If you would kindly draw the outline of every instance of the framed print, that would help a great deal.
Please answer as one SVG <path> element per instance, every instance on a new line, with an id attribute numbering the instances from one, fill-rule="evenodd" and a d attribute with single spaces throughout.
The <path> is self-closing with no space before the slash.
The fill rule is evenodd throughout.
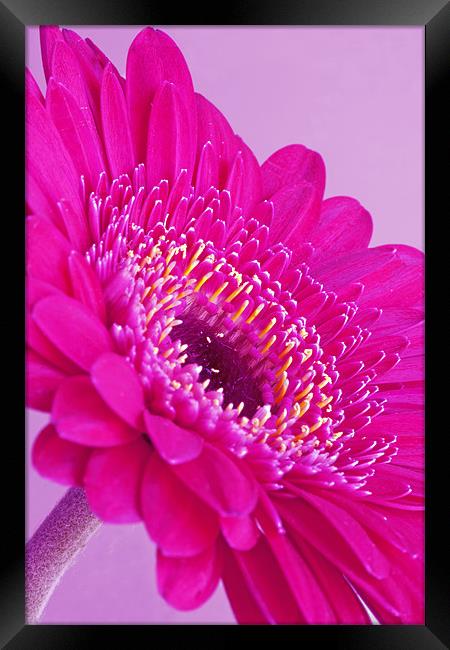
<path id="1" fill-rule="evenodd" d="M 25 482 L 16 517 L 25 505 L 25 549 L 14 546 L 5 585 L 6 647 L 57 646 L 68 636 L 81 646 L 112 634 L 172 634 L 181 624 L 200 635 L 212 625 L 254 633 L 261 625 L 301 639 L 342 639 L 343 647 L 441 647 L 448 639 L 437 536 L 440 473 L 435 467 L 429 379 L 428 279 L 429 210 L 436 210 L 439 175 L 429 174 L 440 141 L 441 96 L 448 52 L 443 45 L 448 8 L 415 6 L 396 16 L 348 6 L 340 16 L 327 15 L 322 2 L 314 19 L 298 14 L 271 25 L 267 14 L 218 24 L 171 24 L 163 14 L 121 10 L 108 16 L 98 3 L 89 17 L 73 12 L 4 9 L 7 24 L 5 71 L 24 122 L 23 154 L 13 151 L 25 182 L 25 218 L 15 231 L 24 252 L 24 318 L 15 335 L 25 351 L 24 376 L 14 385 L 26 397 Z"/>

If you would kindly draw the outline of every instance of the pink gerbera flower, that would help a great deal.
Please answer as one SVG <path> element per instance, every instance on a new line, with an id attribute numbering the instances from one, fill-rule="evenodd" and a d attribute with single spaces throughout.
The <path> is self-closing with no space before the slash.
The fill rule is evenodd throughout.
<path id="1" fill-rule="evenodd" d="M 26 128 L 27 132 L 27 405 L 50 413 L 50 423 L 40 432 L 32 454 L 38 472 L 61 483 L 83 487 L 92 511 L 105 522 L 142 522 L 157 546 L 157 576 L 160 593 L 177 609 L 195 609 L 208 599 L 222 579 L 238 623 L 370 623 L 363 600 L 381 623 L 423 623 L 422 511 L 423 507 L 423 253 L 404 245 L 368 247 L 372 231 L 371 215 L 354 199 L 342 196 L 324 200 L 325 170 L 321 156 L 301 145 L 290 145 L 276 152 L 261 166 L 215 106 L 194 91 L 188 68 L 176 44 L 162 31 L 144 28 L 129 47 L 125 80 L 91 40 L 84 40 L 71 30 L 46 27 L 41 30 L 42 58 L 48 85 L 45 100 L 30 73 L 27 78 Z"/>

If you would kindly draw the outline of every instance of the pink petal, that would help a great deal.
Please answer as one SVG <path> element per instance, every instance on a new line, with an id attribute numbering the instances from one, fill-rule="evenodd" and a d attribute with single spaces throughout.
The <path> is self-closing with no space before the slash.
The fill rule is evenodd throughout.
<path id="1" fill-rule="evenodd" d="M 91 236 L 87 219 L 85 213 L 76 212 L 70 202 L 62 198 L 57 205 L 60 218 L 63 225 L 64 226 L 74 250 L 84 252 L 92 242 Z"/>
<path id="2" fill-rule="evenodd" d="M 100 173 L 105 169 L 100 142 L 89 107 L 79 105 L 74 95 L 64 86 L 51 79 L 47 91 L 47 106 L 54 123 L 58 129 L 64 144 L 71 157 L 79 176 L 84 175 L 88 182 L 90 189 L 95 189 Z"/>
<path id="3" fill-rule="evenodd" d="M 385 560 L 376 548 L 375 544 L 370 544 L 367 540 L 368 535 L 363 533 L 356 538 L 351 537 L 350 532 L 346 533 L 344 522 L 350 518 L 344 512 L 342 522 L 335 521 L 336 510 L 330 515 L 332 519 L 327 519 L 328 509 L 322 513 L 323 499 L 320 504 L 320 511 L 318 501 L 311 505 L 299 500 L 291 500 L 289 504 L 278 499 L 277 506 L 281 513 L 286 526 L 295 531 L 326 557 L 332 563 L 347 574 L 362 573 L 363 568 L 367 571 L 367 575 L 374 575 L 378 581 L 382 575 L 387 575 L 389 569 Z M 367 549 L 368 555 L 364 557 L 363 552 L 364 545 Z M 356 522 L 355 530 L 359 531 L 360 527 Z M 349 532 L 355 524 L 350 523 Z M 358 549 L 354 549 L 354 544 L 358 545 Z M 302 490 L 305 495 L 306 490 Z"/>
<path id="4" fill-rule="evenodd" d="M 249 516 L 236 517 L 231 516 L 229 517 L 221 517 L 220 523 L 222 532 L 227 542 L 230 546 L 232 548 L 243 551 L 251 549 L 256 543 L 259 536 L 259 532 L 253 518 Z"/>
<path id="5" fill-rule="evenodd" d="M 414 248 L 403 245 L 395 245 L 395 255 L 385 267 L 375 270 L 364 278 L 365 289 L 360 300 L 360 305 L 375 305 L 382 308 L 391 307 L 400 307 L 409 308 L 423 305 L 424 287 L 424 253 Z M 380 246 L 380 251 L 392 248 Z"/>
<path id="6" fill-rule="evenodd" d="M 348 197 L 334 197 L 323 201 L 320 216 L 316 225 L 312 230 L 309 237 L 316 250 L 314 257 L 315 261 L 326 260 L 329 255 L 336 255 L 367 247 L 371 238 L 373 227 L 371 216 L 356 200 Z"/>
<path id="7" fill-rule="evenodd" d="M 424 354 L 414 356 L 401 359 L 398 365 L 393 368 L 383 375 L 382 379 L 383 383 L 399 382 L 420 381 L 424 379 Z"/>
<path id="8" fill-rule="evenodd" d="M 44 411 L 50 411 L 52 405 L 53 397 L 60 384 L 66 376 L 55 367 L 49 364 L 39 355 L 32 350 L 28 350 L 26 360 L 26 402 L 28 407 Z"/>
<path id="9" fill-rule="evenodd" d="M 37 98 L 33 95 L 28 95 L 26 101 L 26 159 L 27 181 L 27 202 L 32 212 L 45 214 L 57 225 L 61 225 L 61 218 L 57 210 L 57 203 L 62 199 L 66 199 L 70 202 L 77 213 L 82 213 L 82 207 L 79 195 L 79 176 L 62 141 L 58 132 L 45 109 Z"/>
<path id="10" fill-rule="evenodd" d="M 123 173 L 131 173 L 135 165 L 131 133 L 125 99 L 120 83 L 110 64 L 104 69 L 101 91 L 101 109 L 103 134 L 112 176 L 116 178 Z"/>
<path id="11" fill-rule="evenodd" d="M 197 459 L 175 466 L 174 470 L 178 477 L 191 489 L 222 515 L 229 516 L 240 516 L 249 514 L 256 507 L 257 493 L 255 481 L 245 468 L 243 461 L 235 460 L 206 442 L 203 451 Z"/>
<path id="12" fill-rule="evenodd" d="M 264 189 L 264 197 L 269 199 L 284 186 L 291 186 L 305 182 L 314 186 L 320 198 L 322 197 L 325 185 L 325 167 L 322 157 L 316 152 L 309 149 L 302 145 L 294 144 L 283 147 L 272 154 L 263 164 L 261 169 Z"/>
<path id="13" fill-rule="evenodd" d="M 198 120 L 197 159 L 199 159 L 202 149 L 205 143 L 210 142 L 216 162 L 211 178 L 211 184 L 219 189 L 223 189 L 229 176 L 230 170 L 238 150 L 238 140 L 225 117 L 222 114 L 214 105 L 201 95 L 196 92 L 195 96 Z"/>
<path id="14" fill-rule="evenodd" d="M 114 353 L 106 353 L 98 358 L 91 368 L 91 379 L 100 396 L 111 409 L 131 426 L 143 430 L 142 416 L 144 409 L 144 395 L 141 383 L 132 365 L 123 357 Z"/>
<path id="15" fill-rule="evenodd" d="M 194 184 L 197 195 L 204 195 L 211 186 L 215 186 L 217 184 L 218 176 L 218 159 L 210 141 L 207 141 L 200 150 L 198 164 Z"/>
<path id="16" fill-rule="evenodd" d="M 141 508 L 145 525 L 150 536 L 166 556 L 186 557 L 195 555 L 209 548 L 216 540 L 219 530 L 218 519 L 214 511 L 210 508 L 181 482 L 164 462 L 154 452 L 147 464 L 142 484 L 141 497 Z"/>
<path id="17" fill-rule="evenodd" d="M 60 30 L 58 26 L 50 25 L 42 25 L 39 27 L 40 35 L 40 43 L 43 68 L 47 83 L 51 75 L 51 66 L 54 48 L 57 41 L 63 38 Z"/>
<path id="18" fill-rule="evenodd" d="M 87 94 L 83 76 L 76 56 L 69 45 L 63 40 L 57 40 L 54 47 L 52 57 L 52 77 L 48 82 L 47 99 L 48 101 L 48 91 L 50 87 L 52 78 L 55 86 L 62 86 L 73 99 L 73 103 L 77 105 L 90 125 L 93 121 L 89 106 Z"/>
<path id="19" fill-rule="evenodd" d="M 27 247 L 27 272 L 31 275 L 56 287 L 67 293 L 70 289 L 70 282 L 68 277 L 67 258 L 71 248 L 69 242 L 49 220 L 42 217 L 33 215 L 27 218 L 26 223 Z"/>
<path id="20" fill-rule="evenodd" d="M 25 83 L 26 93 L 35 96 L 41 104 L 44 104 L 44 98 L 40 89 L 34 77 L 27 66 L 25 69 Z"/>
<path id="21" fill-rule="evenodd" d="M 316 279 L 325 284 L 328 290 L 339 290 L 346 285 L 360 280 L 364 285 L 364 278 L 372 273 L 379 272 L 395 257 L 395 247 L 389 247 L 381 246 L 362 250 L 331 257 L 316 264 L 311 265 Z"/>
<path id="22" fill-rule="evenodd" d="M 68 264 L 74 297 L 92 311 L 104 323 L 106 316 L 105 306 L 102 288 L 99 280 L 91 265 L 87 261 L 85 257 L 76 251 L 72 251 L 68 258 Z"/>
<path id="23" fill-rule="evenodd" d="M 270 230 L 270 243 L 282 242 L 291 248 L 295 255 L 298 244 L 302 244 L 305 239 L 309 237 L 309 232 L 318 218 L 320 206 L 320 200 L 316 188 L 311 184 L 305 182 L 294 185 L 281 187 L 270 199 L 274 207 L 274 214 Z"/>
<path id="24" fill-rule="evenodd" d="M 328 520 L 333 527 L 342 537 L 352 549 L 355 554 L 371 574 L 378 578 L 384 578 L 389 572 L 389 567 L 387 561 L 378 550 L 375 544 L 361 525 L 352 517 L 342 509 L 323 498 L 309 491 L 302 491 L 303 497 L 311 504 L 320 511 L 323 516 Z"/>
<path id="25" fill-rule="evenodd" d="M 381 318 L 373 325 L 373 334 L 371 338 L 371 342 L 380 338 L 384 340 L 388 335 L 403 333 L 408 337 L 410 328 L 423 326 L 424 316 L 423 310 L 416 309 L 384 307 L 382 311 Z"/>
<path id="26" fill-rule="evenodd" d="M 163 179 L 167 179 L 170 185 L 174 183 L 182 169 L 187 169 L 189 180 L 192 176 L 195 150 L 192 133 L 189 132 L 189 119 L 188 107 L 177 87 L 172 83 L 165 81 L 156 94 L 153 102 L 148 131 L 147 150 L 146 162 L 148 187 L 151 188 Z"/>
<path id="27" fill-rule="evenodd" d="M 285 576 L 281 570 L 265 538 L 261 537 L 253 549 L 243 552 L 235 551 L 233 555 L 249 591 L 256 602 L 258 608 L 262 613 L 267 622 L 273 624 L 296 624 L 303 623 L 304 619 L 293 596 Z"/>
<path id="28" fill-rule="evenodd" d="M 301 544 L 297 540 L 297 545 L 300 550 L 304 560 L 319 583 L 328 601 L 334 612 L 338 623 L 350 625 L 364 625 L 371 623 L 369 617 L 355 593 L 338 570 L 318 552 L 303 541 Z"/>
<path id="29" fill-rule="evenodd" d="M 89 458 L 84 477 L 84 485 L 88 501 L 92 511 L 104 521 L 114 523 L 124 523 L 140 521 L 141 517 L 139 505 L 141 482 L 145 467 L 151 452 L 149 445 L 141 438 L 133 442 L 108 449 L 94 450 Z"/>
<path id="30" fill-rule="evenodd" d="M 88 94 L 90 107 L 93 113 L 96 124 L 99 126 L 101 122 L 100 99 L 101 82 L 103 73 L 104 65 L 99 63 L 98 57 L 93 51 L 91 47 L 75 32 L 69 29 L 63 29 L 62 32 L 64 40 L 70 47 L 77 59 L 80 68 L 82 72 L 84 84 Z"/>
<path id="31" fill-rule="evenodd" d="M 299 552 L 292 545 L 286 535 L 275 535 L 268 538 L 269 543 L 290 587 L 298 606 L 304 617 L 306 623 L 315 624 L 331 624 L 336 622 L 336 618 L 332 609 L 314 574 Z"/>
<path id="32" fill-rule="evenodd" d="M 174 465 L 191 461 L 197 458 L 202 451 L 203 447 L 203 438 L 194 432 L 180 427 L 171 421 L 163 417 L 152 415 L 147 410 L 144 414 L 145 425 L 150 438 L 161 456 L 167 462 Z"/>
<path id="33" fill-rule="evenodd" d="M 34 466 L 39 473 L 45 477 L 66 485 L 81 485 L 84 471 L 90 452 L 86 447 L 74 443 L 63 439 L 59 437 L 53 425 L 49 424 L 39 434 L 34 443 L 32 451 L 32 461 Z"/>
<path id="34" fill-rule="evenodd" d="M 75 376 L 67 379 L 61 384 L 55 396 L 52 411 L 52 419 L 61 437 L 85 445 L 93 447 L 107 447 L 129 443 L 141 434 L 130 427 L 113 413 L 99 396 L 87 376 Z"/>
<path id="35" fill-rule="evenodd" d="M 242 208 L 244 214 L 251 214 L 252 208 L 262 201 L 262 179 L 260 167 L 253 153 L 240 137 L 235 136 L 236 142 L 238 146 L 238 151 L 231 165 L 227 181 L 225 185 L 225 189 L 229 189 L 234 204 Z"/>
<path id="36" fill-rule="evenodd" d="M 227 596 L 238 624 L 267 624 L 268 621 L 259 607 L 255 598 L 252 592 L 249 588 L 232 553 L 226 550 L 224 553 L 224 563 L 222 579 Z"/>
<path id="37" fill-rule="evenodd" d="M 30 312 L 26 312 L 26 341 L 28 346 L 38 354 L 47 362 L 54 366 L 59 370 L 66 374 L 79 374 L 79 367 L 64 355 L 58 348 L 54 346 L 42 332 L 34 321 Z M 32 286 L 37 284 L 36 282 L 30 283 L 27 284 Z M 43 295 L 50 295 L 48 289 Z M 45 285 L 48 287 L 52 285 Z"/>
<path id="38" fill-rule="evenodd" d="M 137 162 L 144 162 L 146 158 L 147 138 L 150 110 L 156 94 L 163 82 L 167 81 L 175 83 L 184 96 L 188 110 L 191 114 L 190 123 L 195 119 L 195 109 L 191 77 L 182 53 L 172 39 L 163 32 L 147 27 L 138 34 L 130 46 L 127 57 L 126 71 L 128 108 L 136 158 Z M 195 127 L 195 121 L 191 126 Z"/>
<path id="39" fill-rule="evenodd" d="M 220 579 L 221 565 L 221 557 L 215 545 L 195 556 L 186 558 L 177 558 L 165 557 L 159 550 L 157 556 L 157 577 L 158 589 L 163 598 L 174 607 L 182 611 L 196 609 L 209 599 L 215 590 Z"/>
<path id="40" fill-rule="evenodd" d="M 107 330 L 100 320 L 93 315 L 86 307 L 79 302 L 63 295 L 52 295 L 38 302 L 34 308 L 32 315 L 34 321 L 49 340 L 53 344 L 71 360 L 87 371 L 100 355 L 111 350 L 112 344 Z"/>

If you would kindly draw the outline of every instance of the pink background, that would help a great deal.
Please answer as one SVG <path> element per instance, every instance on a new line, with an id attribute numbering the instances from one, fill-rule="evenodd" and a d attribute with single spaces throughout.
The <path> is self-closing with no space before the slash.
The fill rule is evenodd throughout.
<path id="1" fill-rule="evenodd" d="M 424 28 L 210 28 L 170 27 L 165 29 L 179 45 L 191 70 L 195 88 L 216 104 L 262 163 L 275 149 L 297 141 L 321 153 L 327 166 L 326 195 L 353 195 L 371 212 L 374 222 L 372 245 L 387 243 L 405 243 L 423 249 L 423 56 Z M 141 525 L 104 525 L 76 563 L 64 576 L 41 619 L 41 623 L 233 623 L 233 616 L 221 586 L 206 605 L 194 612 L 178 612 L 167 605 L 157 594 L 154 572 L 154 548 Z M 44 480 L 30 466 L 27 455 L 27 538 L 31 535 L 52 507 L 65 492 L 65 488 Z M 75 29 L 84 37 L 90 36 L 113 61 L 121 73 L 125 73 L 126 50 L 140 27 L 82 27 Z M 44 85 L 37 27 L 27 29 L 27 63 L 42 89 Z M 31 445 L 37 432 L 47 419 L 45 414 L 28 411 L 27 442 Z"/>

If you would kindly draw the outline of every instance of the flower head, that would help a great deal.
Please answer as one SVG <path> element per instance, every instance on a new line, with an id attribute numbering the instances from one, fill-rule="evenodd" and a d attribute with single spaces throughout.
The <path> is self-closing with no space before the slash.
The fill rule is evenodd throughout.
<path id="1" fill-rule="evenodd" d="M 423 465 L 422 444 L 423 261 L 421 252 L 404 245 L 368 247 L 372 231 L 371 215 L 354 199 L 342 196 L 324 200 L 325 172 L 321 156 L 301 145 L 290 145 L 276 152 L 261 166 L 215 106 L 194 91 L 187 66 L 175 43 L 162 31 L 146 28 L 137 35 L 128 52 L 125 80 L 94 43 L 69 30 L 46 26 L 40 32 L 47 87 L 45 101 L 31 75 L 27 76 L 27 196 L 28 404 L 52 415 L 33 447 L 34 464 L 43 475 L 66 484 L 83 486 L 94 514 L 109 522 L 142 521 L 158 547 L 157 572 L 160 592 L 175 607 L 188 610 L 204 603 L 222 578 L 238 622 L 303 623 L 369 623 L 361 598 L 382 623 L 422 623 L 422 554 Z"/>

